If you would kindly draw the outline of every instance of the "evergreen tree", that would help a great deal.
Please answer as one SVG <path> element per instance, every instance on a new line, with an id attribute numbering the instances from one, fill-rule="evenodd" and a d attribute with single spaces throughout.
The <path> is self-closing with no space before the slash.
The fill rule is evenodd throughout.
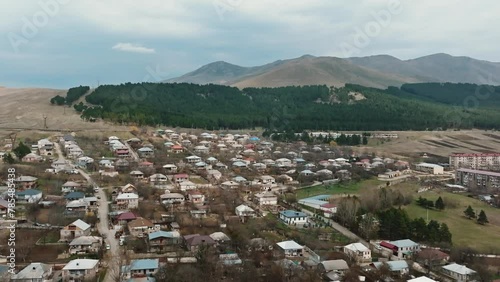
<path id="1" fill-rule="evenodd" d="M 440 238 L 440 225 L 437 221 L 433 220 L 431 220 L 427 225 L 427 241 L 432 243 L 434 242 L 438 242 Z"/>
<path id="2" fill-rule="evenodd" d="M 484 225 L 484 224 L 489 222 L 485 213 L 484 210 L 481 210 L 478 216 L 477 221 L 479 224 Z"/>
<path id="3" fill-rule="evenodd" d="M 365 145 L 369 144 L 368 143 L 368 139 L 367 136 L 363 136 L 362 140 L 362 144 Z"/>
<path id="4" fill-rule="evenodd" d="M 469 205 L 465 211 L 464 212 L 465 216 L 469 219 L 476 218 L 476 215 L 474 211 L 470 205 Z"/>
<path id="5" fill-rule="evenodd" d="M 11 154 L 10 153 L 6 153 L 5 155 L 4 153 L 3 160 L 4 163 L 13 164 L 15 161 Z"/>
<path id="6" fill-rule="evenodd" d="M 18 146 L 14 149 L 13 150 L 14 153 L 19 160 L 20 160 L 25 156 L 30 153 L 31 153 L 31 149 L 26 145 L 22 142 L 20 142 Z"/>
<path id="7" fill-rule="evenodd" d="M 445 205 L 443 200 L 440 196 L 436 201 L 434 206 L 437 208 L 435 209 L 442 210 L 445 208 Z"/>
<path id="8" fill-rule="evenodd" d="M 452 244 L 452 235 L 447 225 L 448 224 L 442 223 L 440 227 L 439 237 L 439 241 L 441 242 L 448 243 Z"/>

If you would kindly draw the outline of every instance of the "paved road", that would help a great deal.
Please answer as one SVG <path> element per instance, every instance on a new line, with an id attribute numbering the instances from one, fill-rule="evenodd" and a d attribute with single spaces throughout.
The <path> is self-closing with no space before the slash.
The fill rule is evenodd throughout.
<path id="1" fill-rule="evenodd" d="M 105 244 L 110 244 L 110 250 L 107 250 L 106 256 L 106 260 L 108 267 L 105 278 L 102 282 L 111 282 L 116 281 L 116 279 L 119 275 L 119 270 L 121 259 L 119 252 L 119 244 L 117 239 L 115 239 L 115 230 L 109 230 L 108 211 L 108 203 L 106 194 L 102 188 L 100 188 L 97 194 L 100 198 L 98 203 L 99 205 L 98 212 L 99 222 L 97 225 L 98 230 L 100 234 L 106 237 L 105 241 L 104 239 Z M 90 175 L 80 168 L 76 170 L 86 179 L 88 183 L 94 187 L 98 187 L 97 183 L 92 179 Z M 55 142 L 55 150 L 59 156 L 59 160 L 67 161 L 62 153 L 59 143 Z"/>
<path id="2" fill-rule="evenodd" d="M 122 142 L 128 149 L 131 156 L 134 160 L 134 161 L 138 162 L 140 158 L 139 157 L 137 153 L 126 141 L 122 141 Z"/>

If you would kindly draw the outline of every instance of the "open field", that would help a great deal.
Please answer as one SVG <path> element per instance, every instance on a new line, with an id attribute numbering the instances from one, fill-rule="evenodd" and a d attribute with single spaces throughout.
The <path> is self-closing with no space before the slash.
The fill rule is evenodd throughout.
<path id="1" fill-rule="evenodd" d="M 424 153 L 443 157 L 447 158 L 451 153 L 471 153 L 500 152 L 500 132 L 480 130 L 462 130 L 460 131 L 402 131 L 390 132 L 398 134 L 399 138 L 389 140 L 369 139 L 368 146 L 355 148 L 356 152 L 367 153 L 375 152 L 379 156 L 410 158 L 417 158 Z"/>
<path id="2" fill-rule="evenodd" d="M 361 191 L 372 188 L 376 188 L 384 182 L 375 179 L 365 180 L 366 181 L 344 183 L 332 185 L 320 185 L 302 189 L 298 189 L 296 193 L 297 199 L 301 199 L 314 196 L 323 194 L 328 195 L 339 195 L 348 194 L 352 195 L 359 194 Z"/>
<path id="3" fill-rule="evenodd" d="M 429 220 L 436 220 L 447 224 L 453 236 L 453 244 L 457 246 L 470 247 L 488 253 L 500 253 L 500 245 L 497 243 L 500 242 L 500 210 L 492 207 L 478 200 L 463 195 L 440 191 L 428 191 L 414 196 L 415 200 L 419 196 L 435 201 L 440 195 L 448 206 L 442 211 L 428 210 Z M 464 211 L 469 204 L 477 212 L 484 210 L 490 223 L 484 226 L 477 224 L 474 220 L 470 220 L 464 217 Z M 422 217 L 425 219 L 427 215 L 424 208 L 418 206 L 415 202 L 405 208 L 411 218 Z"/>

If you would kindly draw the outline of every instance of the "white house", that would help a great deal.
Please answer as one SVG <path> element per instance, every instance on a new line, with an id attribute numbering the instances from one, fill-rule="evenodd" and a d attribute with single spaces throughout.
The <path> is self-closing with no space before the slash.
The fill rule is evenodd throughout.
<path id="1" fill-rule="evenodd" d="M 241 218 L 250 217 L 255 217 L 255 212 L 251 207 L 242 204 L 242 205 L 237 206 L 235 209 L 235 214 Z"/>
<path id="2" fill-rule="evenodd" d="M 280 220 L 289 225 L 303 225 L 308 223 L 308 215 L 302 212 L 291 210 L 280 211 L 279 216 Z"/>
<path id="3" fill-rule="evenodd" d="M 277 205 L 278 201 L 278 198 L 274 193 L 270 192 L 261 192 L 263 193 L 259 193 L 255 194 L 255 202 L 260 206 L 273 205 Z"/>
<path id="4" fill-rule="evenodd" d="M 81 184 L 71 181 L 66 181 L 62 186 L 61 190 L 63 193 L 67 193 L 74 192 L 79 189 L 80 189 L 81 185 Z"/>
<path id="5" fill-rule="evenodd" d="M 413 241 L 408 239 L 403 239 L 405 240 L 390 241 L 388 242 L 384 241 L 380 243 L 380 246 L 391 251 L 393 255 L 399 258 L 400 259 L 404 259 L 413 256 L 413 254 L 419 251 L 420 251 L 420 245 L 417 243 Z"/>
<path id="6" fill-rule="evenodd" d="M 82 236 L 89 236 L 91 231 L 91 226 L 85 222 L 80 219 L 79 219 L 64 227 L 60 232 L 60 240 L 65 241 L 69 241 Z"/>
<path id="7" fill-rule="evenodd" d="M 475 279 L 476 271 L 473 270 L 463 265 L 453 263 L 442 267 L 442 269 L 443 273 L 452 278 L 456 281 L 460 282 L 471 281 L 478 281 Z"/>
<path id="8" fill-rule="evenodd" d="M 126 278 L 128 279 L 136 277 L 152 277 L 155 275 L 159 268 L 159 259 L 155 258 L 157 259 L 141 259 L 133 260 L 130 265 L 124 267 L 125 277 Z"/>
<path id="9" fill-rule="evenodd" d="M 139 197 L 137 194 L 133 193 L 121 193 L 123 194 L 119 194 L 116 198 L 117 205 L 126 207 L 127 209 L 131 209 L 139 207 L 138 206 Z"/>
<path id="10" fill-rule="evenodd" d="M 63 281 L 91 281 L 96 278 L 97 273 L 98 269 L 99 260 L 89 259 L 76 259 L 69 262 L 63 267 L 62 271 Z"/>
<path id="11" fill-rule="evenodd" d="M 354 243 L 344 246 L 343 250 L 346 255 L 354 259 L 358 262 L 360 263 L 365 262 L 371 262 L 371 250 L 364 245 L 360 243 Z"/>
<path id="12" fill-rule="evenodd" d="M 52 281 L 53 268 L 50 265 L 42 263 L 31 263 L 23 269 L 16 274 L 11 276 L 10 281 L 15 282 L 39 282 Z M 2 281 L 9 281 L 8 279 Z"/>
<path id="13" fill-rule="evenodd" d="M 292 257 L 303 256 L 303 251 L 304 247 L 292 240 L 288 240 L 290 241 L 284 241 L 277 243 L 277 244 L 284 253 L 286 257 Z"/>
<path id="14" fill-rule="evenodd" d="M 436 164 L 424 163 L 418 163 L 420 164 L 416 164 L 415 168 L 416 170 L 432 174 L 436 175 L 443 174 L 444 172 L 444 168 L 441 166 Z"/>
<path id="15" fill-rule="evenodd" d="M 40 201 L 42 197 L 42 191 L 34 189 L 27 189 L 27 190 L 16 192 L 15 195 L 18 202 L 27 203 L 36 203 Z"/>
<path id="16" fill-rule="evenodd" d="M 99 250 L 102 244 L 102 238 L 97 236 L 80 236 L 80 237 L 73 239 L 69 244 L 69 253 L 72 254 L 80 254 L 97 253 Z"/>

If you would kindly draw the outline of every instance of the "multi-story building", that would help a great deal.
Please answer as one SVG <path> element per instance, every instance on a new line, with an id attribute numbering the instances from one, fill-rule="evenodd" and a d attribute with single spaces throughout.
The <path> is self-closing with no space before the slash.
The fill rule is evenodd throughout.
<path id="1" fill-rule="evenodd" d="M 456 170 L 455 177 L 455 183 L 463 186 L 469 188 L 488 189 L 488 188 L 492 189 L 496 189 L 500 188 L 500 173 L 496 172 L 477 170 L 464 168 L 460 168 Z"/>
<path id="2" fill-rule="evenodd" d="M 500 153 L 488 153 L 476 154 L 470 153 L 472 154 L 453 154 L 449 156 L 449 164 L 452 169 L 464 168 L 475 169 L 489 170 L 494 169 L 500 169 Z"/>

